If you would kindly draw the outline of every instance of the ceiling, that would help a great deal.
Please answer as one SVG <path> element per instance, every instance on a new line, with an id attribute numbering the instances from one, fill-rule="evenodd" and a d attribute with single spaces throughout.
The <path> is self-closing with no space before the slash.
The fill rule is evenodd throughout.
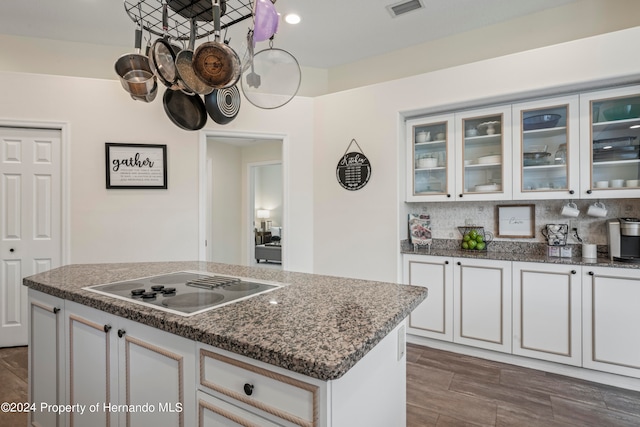
<path id="1" fill-rule="evenodd" d="M 303 66 L 329 68 L 459 33 L 476 29 L 577 1 L 569 0 L 421 0 L 425 7 L 394 18 L 387 9 L 388 5 L 397 4 L 398 0 L 276 0 L 276 9 L 283 16 L 290 12 L 297 12 L 303 21 L 295 27 L 280 21 L 279 30 L 274 40 L 274 46 L 291 52 Z M 135 26 L 127 14 L 122 0 L 4 0 L 0 17 L 0 33 L 19 36 L 120 46 L 133 48 L 133 33 Z M 246 49 L 246 32 L 253 22 L 245 20 L 230 27 L 227 35 L 233 48 L 241 55 Z M 268 47 L 267 41 L 257 45 L 258 51 Z M 236 1 L 251 4 L 251 0 L 227 0 L 229 5 Z M 160 4 L 160 0 L 140 0 L 145 3 Z M 138 0 L 126 0 L 136 4 Z"/>

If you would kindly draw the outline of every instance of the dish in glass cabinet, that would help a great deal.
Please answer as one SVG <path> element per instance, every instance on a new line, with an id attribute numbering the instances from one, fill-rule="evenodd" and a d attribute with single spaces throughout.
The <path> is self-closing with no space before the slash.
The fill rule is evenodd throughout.
<path id="1" fill-rule="evenodd" d="M 523 119 L 523 130 L 525 131 L 541 129 L 552 128 L 556 126 L 562 116 L 558 114 L 540 114 Z"/>
<path id="2" fill-rule="evenodd" d="M 492 135 L 496 133 L 496 128 L 500 126 L 500 121 L 490 121 L 479 124 L 477 127 L 478 130 L 487 134 L 485 135 Z"/>
<path id="3" fill-rule="evenodd" d="M 475 191 L 481 192 L 498 191 L 500 188 L 500 186 L 496 184 L 483 184 L 481 185 L 477 185 L 474 187 Z"/>
<path id="4" fill-rule="evenodd" d="M 618 105 L 607 109 L 602 112 L 606 120 L 610 121 L 621 120 L 636 118 L 640 117 L 640 104 L 628 104 L 624 105 Z"/>
<path id="5" fill-rule="evenodd" d="M 490 155 L 486 156 L 480 157 L 476 160 L 478 164 L 490 164 L 501 163 L 502 157 L 501 155 Z"/>

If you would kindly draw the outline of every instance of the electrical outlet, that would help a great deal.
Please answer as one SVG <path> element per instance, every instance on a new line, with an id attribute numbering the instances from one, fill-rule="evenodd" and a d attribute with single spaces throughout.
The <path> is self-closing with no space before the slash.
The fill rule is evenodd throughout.
<path id="1" fill-rule="evenodd" d="M 574 230 L 579 231 L 579 221 L 575 219 L 571 219 L 570 221 L 569 219 L 569 231 L 572 235 Z"/>

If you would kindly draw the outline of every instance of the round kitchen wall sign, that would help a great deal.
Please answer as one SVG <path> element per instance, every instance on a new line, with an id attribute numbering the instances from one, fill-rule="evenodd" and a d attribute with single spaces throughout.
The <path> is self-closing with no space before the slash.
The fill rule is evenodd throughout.
<path id="1" fill-rule="evenodd" d="M 353 138 L 344 154 L 337 164 L 336 175 L 338 181 L 342 187 L 348 190 L 353 191 L 361 189 L 367 184 L 371 176 L 371 165 L 367 157 L 365 156 L 356 140 Z M 350 147 L 354 142 L 361 152 L 349 152 Z"/>

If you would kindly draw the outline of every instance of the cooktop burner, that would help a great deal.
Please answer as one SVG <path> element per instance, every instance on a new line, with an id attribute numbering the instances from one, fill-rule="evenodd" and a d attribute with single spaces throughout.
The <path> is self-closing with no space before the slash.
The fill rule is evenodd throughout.
<path id="1" fill-rule="evenodd" d="M 163 310 L 177 314 L 188 316 L 248 298 L 278 288 L 281 284 L 253 281 L 246 281 L 242 278 L 199 272 L 177 272 L 155 276 L 139 278 L 127 281 L 91 286 L 83 288 L 90 291 Z"/>

